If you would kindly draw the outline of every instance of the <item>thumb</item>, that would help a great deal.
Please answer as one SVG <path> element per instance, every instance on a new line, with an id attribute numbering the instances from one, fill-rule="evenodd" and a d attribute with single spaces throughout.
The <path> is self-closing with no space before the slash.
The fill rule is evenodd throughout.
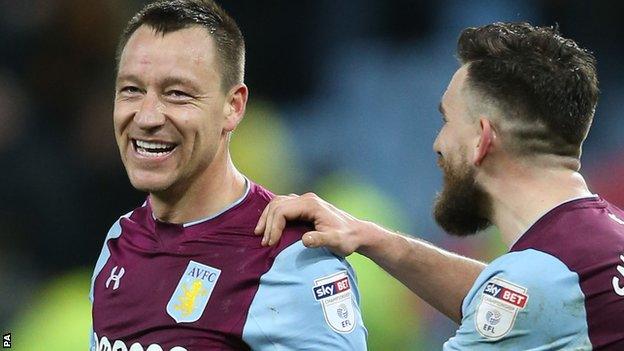
<path id="1" fill-rule="evenodd" d="M 309 231 L 304 234 L 302 238 L 303 245 L 309 248 L 316 248 L 324 246 L 324 243 L 325 239 L 323 233 L 318 231 Z"/>
<path id="2" fill-rule="evenodd" d="M 327 232 L 311 231 L 305 233 L 302 238 L 303 243 L 305 247 L 311 248 L 315 248 L 324 247 L 328 249 L 335 254 L 342 257 L 346 256 L 350 254 L 350 252 L 346 252 L 340 245 L 340 241 L 337 233 L 333 232 Z"/>

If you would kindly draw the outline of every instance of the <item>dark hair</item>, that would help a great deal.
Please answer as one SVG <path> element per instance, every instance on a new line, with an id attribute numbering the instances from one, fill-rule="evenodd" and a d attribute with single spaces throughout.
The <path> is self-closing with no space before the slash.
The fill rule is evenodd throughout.
<path id="1" fill-rule="evenodd" d="M 556 27 L 534 27 L 527 23 L 496 23 L 484 26 L 464 29 L 458 41 L 458 55 L 462 64 L 468 64 L 467 84 L 488 100 L 492 100 L 503 113 L 505 122 L 509 121 L 509 131 L 513 138 L 514 149 L 523 154 L 552 154 L 579 158 L 582 144 L 588 133 L 593 117 L 599 93 L 594 57 L 590 52 L 579 47 L 573 40 L 561 37 Z"/>
<path id="2" fill-rule="evenodd" d="M 196 25 L 204 26 L 214 40 L 221 66 L 222 88 L 226 90 L 237 84 L 242 83 L 244 79 L 245 47 L 243 36 L 236 22 L 217 4 L 212 0 L 160 0 L 147 5 L 136 14 L 128 23 L 120 39 L 117 50 L 117 61 L 118 63 L 123 49 L 134 32 L 143 25 L 151 26 L 156 32 L 163 35 Z"/>

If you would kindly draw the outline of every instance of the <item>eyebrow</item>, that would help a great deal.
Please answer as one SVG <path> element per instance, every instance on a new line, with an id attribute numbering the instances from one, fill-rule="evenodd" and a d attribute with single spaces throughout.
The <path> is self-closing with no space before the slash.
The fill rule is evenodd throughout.
<path id="1" fill-rule="evenodd" d="M 191 79 L 183 77 L 177 76 L 167 76 L 158 84 L 165 87 L 177 85 L 181 85 L 187 87 L 195 92 L 199 92 L 200 91 L 198 87 Z M 128 81 L 137 84 L 141 83 L 142 80 L 136 75 L 132 74 L 125 74 L 117 76 L 116 83 L 118 84 L 123 81 Z"/>
<path id="2" fill-rule="evenodd" d="M 118 75 L 116 79 L 116 84 L 118 84 L 122 81 L 130 81 L 135 83 L 139 83 L 141 81 L 136 75 L 132 74 L 125 74 L 121 75 Z"/>

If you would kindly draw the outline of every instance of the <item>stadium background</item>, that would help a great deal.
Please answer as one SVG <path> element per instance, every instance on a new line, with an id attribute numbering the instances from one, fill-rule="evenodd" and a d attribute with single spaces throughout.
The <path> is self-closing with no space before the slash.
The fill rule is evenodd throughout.
<path id="1" fill-rule="evenodd" d="M 624 206 L 624 125 L 620 120 L 624 98 L 624 47 L 622 43 L 624 2 L 547 0 L 541 1 L 382 0 L 338 1 L 260 1 L 222 0 L 222 4 L 238 21 L 247 39 L 247 83 L 252 91 L 247 116 L 231 141 L 234 161 L 249 177 L 278 193 L 313 191 L 362 218 L 374 220 L 398 230 L 414 233 L 442 246 L 486 261 L 506 251 L 494 231 L 470 239 L 453 239 L 440 232 L 431 219 L 430 206 L 441 179 L 431 146 L 441 122 L 436 105 L 457 65 L 454 55 L 456 39 L 461 28 L 497 21 L 527 21 L 545 26 L 558 23 L 563 33 L 596 53 L 602 92 L 594 126 L 585 147 L 583 171 L 594 190 L 620 206 Z M 0 0 L 0 239 L 0 332 L 12 332 L 15 350 L 84 350 L 91 318 L 87 299 L 91 270 L 109 226 L 121 215 L 140 204 L 145 196 L 132 190 L 119 160 L 112 132 L 112 105 L 115 44 L 124 24 L 145 1 L 114 0 L 98 1 L 68 0 Z M 351 257 L 360 277 L 364 317 L 368 327 L 370 350 L 433 350 L 454 333 L 455 326 L 361 256 Z"/>

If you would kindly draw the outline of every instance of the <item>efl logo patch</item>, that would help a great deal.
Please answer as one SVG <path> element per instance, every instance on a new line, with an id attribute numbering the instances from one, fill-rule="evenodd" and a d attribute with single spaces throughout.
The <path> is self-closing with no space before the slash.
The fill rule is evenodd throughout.
<path id="1" fill-rule="evenodd" d="M 167 312 L 177 323 L 186 322 L 195 322 L 201 317 L 216 284 L 221 272 L 220 270 L 191 260 L 188 265 L 175 290 L 166 308 Z"/>
<path id="2" fill-rule="evenodd" d="M 480 305 L 478 306 L 475 320 L 476 328 L 482 336 L 492 339 L 498 339 L 506 335 L 512 330 L 518 311 L 524 309 L 529 299 L 526 288 L 511 283 L 499 278 L 493 278 L 486 284 L 482 293 Z"/>
<path id="3" fill-rule="evenodd" d="M 346 270 L 333 275 L 315 280 L 313 289 L 314 297 L 321 304 L 326 322 L 335 331 L 341 333 L 349 333 L 354 330 L 356 321 L 353 304 L 351 287 Z"/>

